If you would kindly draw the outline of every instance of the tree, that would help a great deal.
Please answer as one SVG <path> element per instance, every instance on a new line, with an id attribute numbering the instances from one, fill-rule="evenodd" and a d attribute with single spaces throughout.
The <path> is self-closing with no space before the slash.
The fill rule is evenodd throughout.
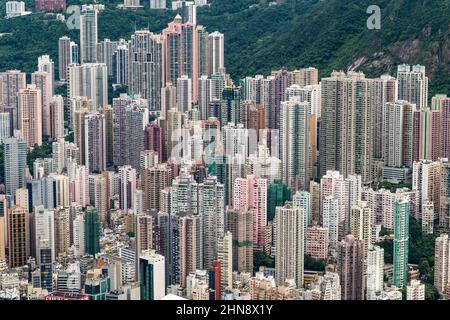
<path id="1" fill-rule="evenodd" d="M 254 271 L 258 271 L 261 266 L 267 267 L 270 268 L 274 268 L 275 266 L 275 259 L 264 253 L 259 251 L 254 253 Z"/>

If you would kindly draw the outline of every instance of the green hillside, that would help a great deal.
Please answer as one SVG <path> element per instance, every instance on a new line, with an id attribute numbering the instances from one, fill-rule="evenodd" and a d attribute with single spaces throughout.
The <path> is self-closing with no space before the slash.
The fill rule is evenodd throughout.
<path id="1" fill-rule="evenodd" d="M 283 67 L 294 68 L 306 66 L 315 66 L 319 68 L 322 76 L 326 76 L 334 69 L 347 69 L 355 66 L 370 76 L 377 76 L 386 72 L 395 73 L 395 66 L 400 63 L 425 64 L 431 79 L 430 92 L 450 93 L 450 0 L 376 0 L 381 9 L 382 22 L 380 30 L 368 30 L 366 26 L 367 15 L 366 10 L 374 1 L 358 0 L 279 0 L 277 5 L 270 6 L 268 0 L 214 0 L 210 7 L 198 8 L 198 21 L 212 31 L 217 30 L 225 34 L 227 69 L 234 79 L 259 73 L 268 74 L 271 70 Z M 0 70 L 16 68 L 29 72 L 34 70 L 39 54 L 49 53 L 57 61 L 57 39 L 63 35 L 68 35 L 78 41 L 78 33 L 67 29 L 65 24 L 39 14 L 28 16 L 7 20 L 0 17 L 0 33 L 13 33 L 0 38 Z M 175 13 L 170 10 L 151 11 L 147 9 L 134 11 L 116 9 L 115 5 L 121 1 L 98 1 L 98 3 L 107 3 L 107 8 L 100 16 L 100 39 L 107 37 L 111 39 L 128 38 L 135 28 L 149 27 L 151 31 L 158 32 L 172 19 Z M 69 3 L 84 3 L 92 1 L 69 1 Z M 0 12 L 4 13 L 4 2 L 0 6 Z M 148 8 L 148 1 L 141 2 Z M 28 5 L 34 1 L 27 0 Z"/>

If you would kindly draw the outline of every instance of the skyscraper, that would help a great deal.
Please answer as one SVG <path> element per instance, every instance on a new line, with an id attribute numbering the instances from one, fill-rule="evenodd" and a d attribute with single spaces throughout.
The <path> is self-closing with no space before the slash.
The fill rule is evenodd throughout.
<path id="1" fill-rule="evenodd" d="M 50 136 L 50 102 L 52 98 L 53 88 L 52 89 L 53 84 L 51 78 L 51 74 L 47 72 L 42 71 L 39 71 L 32 73 L 31 78 L 32 84 L 36 85 L 36 89 L 40 90 L 40 94 L 41 102 L 40 100 L 41 108 L 42 134 Z"/>
<path id="2" fill-rule="evenodd" d="M 322 204 L 323 216 L 323 227 L 328 228 L 329 243 L 331 249 L 336 249 L 338 244 L 339 238 L 339 203 L 337 199 L 331 196 L 326 196 L 323 200 Z"/>
<path id="3" fill-rule="evenodd" d="M 319 138 L 320 151 L 319 156 L 319 176 L 323 176 L 328 170 L 337 170 L 346 177 L 347 175 L 358 174 L 362 176 L 362 181 L 366 183 L 371 181 L 372 143 L 372 104 L 370 98 L 370 90 L 373 82 L 362 73 L 350 72 L 346 74 L 342 72 L 333 72 L 329 78 L 323 78 L 321 82 L 322 105 Z"/>
<path id="4" fill-rule="evenodd" d="M 81 65 L 73 65 L 69 66 L 68 93 L 69 98 L 86 97 L 91 100 L 94 109 L 103 109 L 108 103 L 108 93 L 107 80 L 108 80 L 106 64 L 98 63 L 86 63 Z"/>
<path id="5" fill-rule="evenodd" d="M 371 208 L 367 206 L 366 202 L 359 202 L 356 206 L 351 207 L 350 222 L 350 233 L 355 236 L 356 240 L 362 240 L 364 243 L 364 248 L 365 254 L 367 254 L 372 243 L 371 237 L 372 233 L 372 213 Z"/>
<path id="6" fill-rule="evenodd" d="M 412 166 L 413 151 L 412 147 L 413 143 L 413 117 L 413 105 L 412 105 L 405 101 L 397 101 L 393 103 L 386 103 L 384 110 L 384 116 L 383 129 L 384 133 L 383 150 L 384 165 L 383 172 L 383 178 L 390 179 L 404 180 L 405 178 L 404 168 L 411 168 Z"/>
<path id="7" fill-rule="evenodd" d="M 38 57 L 38 65 L 37 72 L 42 73 L 44 72 L 49 74 L 50 76 L 49 86 L 50 90 L 49 95 L 50 97 L 53 96 L 54 92 L 55 77 L 54 64 L 53 60 L 51 59 L 49 55 L 43 55 Z"/>
<path id="8" fill-rule="evenodd" d="M 0 73 L 0 105 L 4 106 L 4 111 L 10 113 L 10 119 L 11 135 L 13 130 L 19 128 L 18 115 L 18 94 L 19 90 L 26 88 L 26 74 L 20 71 L 16 70 L 11 70 Z"/>
<path id="9" fill-rule="evenodd" d="M 135 169 L 139 169 L 140 152 L 145 149 L 144 142 L 144 130 L 149 118 L 148 111 L 147 100 L 143 99 L 139 96 L 129 96 L 123 94 L 118 98 L 113 99 L 113 163 L 118 166 L 130 165 Z"/>
<path id="10" fill-rule="evenodd" d="M 188 215 L 184 216 L 179 216 L 173 217 L 174 221 L 178 221 L 178 228 L 172 231 L 176 234 L 178 230 L 178 239 L 172 239 L 178 242 L 171 245 L 175 245 L 173 255 L 173 259 L 178 272 L 177 273 L 178 282 L 181 286 L 186 287 L 186 277 L 191 273 L 195 272 L 195 270 L 203 266 L 203 239 L 201 223 L 201 218 L 197 215 Z"/>
<path id="11" fill-rule="evenodd" d="M 219 238 L 223 236 L 225 232 L 225 203 L 224 186 L 218 181 L 217 177 L 212 176 L 207 178 L 200 184 L 198 184 L 198 199 L 199 215 L 201 216 L 203 227 L 203 265 L 206 270 L 218 256 L 218 244 Z"/>
<path id="12" fill-rule="evenodd" d="M 33 208 L 32 218 L 34 227 L 32 230 L 31 244 L 35 244 L 31 246 L 31 252 L 36 258 L 37 263 L 40 263 L 40 246 L 43 240 L 45 241 L 47 248 L 50 249 L 52 261 L 56 260 L 55 259 L 55 219 L 54 210 L 50 210 L 46 209 L 43 205 L 38 205 Z"/>
<path id="13" fill-rule="evenodd" d="M 428 106 L 428 78 L 425 73 L 425 67 L 420 65 L 411 66 L 403 64 L 398 66 L 397 73 L 397 100 L 404 100 L 410 103 L 415 105 L 417 109 L 421 109 Z"/>
<path id="14" fill-rule="evenodd" d="M 364 244 L 362 240 L 358 240 L 351 234 L 345 237 L 338 245 L 338 264 L 337 268 L 341 284 L 341 296 L 343 300 L 364 300 Z"/>
<path id="15" fill-rule="evenodd" d="M 275 216 L 274 225 L 276 230 L 275 245 L 276 250 L 275 263 L 275 278 L 277 285 L 282 285 L 289 279 L 295 281 L 296 287 L 299 288 L 303 287 L 304 259 L 304 241 L 305 241 L 303 209 L 293 207 L 292 203 L 288 202 L 282 207 L 277 207 Z"/>
<path id="16" fill-rule="evenodd" d="M 27 144 L 25 141 L 12 137 L 5 140 L 3 148 L 4 148 L 5 174 L 5 178 L 6 194 L 12 195 L 15 194 L 16 189 L 25 187 L 25 175 L 27 167 Z"/>
<path id="17" fill-rule="evenodd" d="M 184 113 L 192 109 L 192 80 L 186 75 L 182 75 L 181 77 L 177 79 L 177 105 L 178 111 Z"/>
<path id="18" fill-rule="evenodd" d="M 63 81 L 67 80 L 67 74 L 69 65 L 78 63 L 73 58 L 73 47 L 75 43 L 71 41 L 70 37 L 64 36 L 59 38 L 58 42 L 59 74 L 59 80 Z"/>
<path id="19" fill-rule="evenodd" d="M 140 293 L 141 300 L 159 300 L 165 296 L 165 260 L 164 256 L 158 254 L 152 250 L 150 251 L 144 251 L 140 256 L 139 260 L 140 268 L 139 266 L 140 274 L 139 278 L 141 285 L 141 295 Z"/>
<path id="20" fill-rule="evenodd" d="M 232 242 L 233 246 L 232 250 L 233 256 L 233 270 L 240 272 L 253 272 L 253 215 L 252 211 L 238 210 L 227 208 L 227 230 L 231 232 L 233 241 Z"/>
<path id="21" fill-rule="evenodd" d="M 394 240 L 394 254 L 393 263 L 394 267 L 393 278 L 393 283 L 396 287 L 401 288 L 405 287 L 407 285 L 408 277 L 408 268 L 409 232 L 410 199 L 405 197 L 401 200 L 395 202 L 395 217 Z"/>
<path id="22" fill-rule="evenodd" d="M 83 8 L 80 17 L 80 37 L 81 59 L 81 64 L 88 63 L 97 63 L 97 45 L 98 39 L 97 10 L 92 6 L 87 6 Z"/>
<path id="23" fill-rule="evenodd" d="M 88 207 L 84 215 L 84 230 L 85 248 L 84 250 L 86 254 L 94 255 L 100 252 L 100 243 L 99 243 L 101 228 L 98 211 L 97 209 L 92 207 Z"/>
<path id="24" fill-rule="evenodd" d="M 267 222 L 267 180 L 248 175 L 246 178 L 237 178 L 235 181 L 233 191 L 233 208 L 238 211 L 251 212 L 253 213 L 253 242 L 254 250 L 262 251 L 265 241 L 265 229 Z"/>
<path id="25" fill-rule="evenodd" d="M 384 276 L 384 250 L 376 245 L 367 251 L 367 258 L 366 281 L 366 295 L 368 300 L 371 300 L 372 295 L 377 292 L 381 292 L 383 290 Z"/>
<path id="26" fill-rule="evenodd" d="M 436 239 L 435 246 L 435 263 L 434 282 L 434 286 L 438 291 L 439 293 L 443 294 L 447 289 L 448 284 L 450 276 L 450 255 L 449 236 L 446 234 L 442 234 Z"/>
<path id="27" fill-rule="evenodd" d="M 106 150 L 105 119 L 104 115 L 97 112 L 93 112 L 85 116 L 85 124 L 84 126 L 85 132 L 84 136 L 85 140 L 84 145 L 85 150 L 84 152 L 85 158 L 84 162 L 89 172 L 96 172 L 98 173 L 106 169 Z"/>
<path id="28" fill-rule="evenodd" d="M 24 140 L 27 142 L 28 148 L 32 148 L 36 145 L 38 146 L 42 145 L 42 108 L 41 91 L 34 85 L 28 85 L 26 89 L 20 89 L 18 95 L 18 109 L 19 129 L 20 129 Z"/>
<path id="29" fill-rule="evenodd" d="M 122 44 L 117 47 L 117 50 L 113 53 L 112 62 L 112 68 L 113 68 L 112 72 L 114 80 L 114 84 L 119 85 L 125 85 L 128 83 L 129 61 L 129 50 L 128 45 Z"/>
<path id="30" fill-rule="evenodd" d="M 311 200 L 310 193 L 306 191 L 298 191 L 293 195 L 292 200 L 292 202 L 295 207 L 299 207 L 303 209 L 304 211 L 304 227 L 305 229 L 310 225 L 312 221 L 311 210 Z"/>
<path id="31" fill-rule="evenodd" d="M 0 115 L 0 144 L 3 144 L 7 138 L 11 137 L 11 132 L 10 113 L 6 112 L 1 112 Z"/>
<path id="32" fill-rule="evenodd" d="M 165 73 L 165 83 L 171 82 L 173 84 L 177 83 L 177 79 L 184 75 L 185 75 L 192 80 L 192 98 L 194 102 L 197 101 L 198 80 L 199 76 L 198 63 L 198 39 L 196 35 L 196 27 L 195 23 L 183 21 L 181 16 L 177 15 L 173 21 L 169 23 L 167 28 L 162 31 L 162 38 L 164 45 L 164 49 L 165 55 L 164 59 Z"/>
<path id="33" fill-rule="evenodd" d="M 311 179 L 309 166 L 310 158 L 309 120 L 310 114 L 310 106 L 306 103 L 302 103 L 298 101 L 292 100 L 281 103 L 280 132 L 282 169 L 283 182 L 289 186 L 292 190 L 307 190 Z"/>
<path id="34" fill-rule="evenodd" d="M 207 56 L 209 69 L 208 76 L 218 73 L 224 73 L 225 69 L 224 64 L 224 34 L 217 31 L 209 34 L 208 37 L 208 47 L 207 45 L 208 51 Z"/>
<path id="35" fill-rule="evenodd" d="M 48 133 L 51 138 L 58 139 L 64 138 L 65 134 L 64 127 L 64 98 L 60 95 L 56 95 L 51 98 L 49 105 L 49 131 Z"/>
<path id="36" fill-rule="evenodd" d="M 9 209 L 8 208 L 7 223 L 8 244 L 9 260 L 9 267 L 12 268 L 21 267 L 27 264 L 27 259 L 29 254 L 28 245 L 29 238 L 28 225 L 28 212 L 21 207 L 16 205 Z"/>
<path id="37" fill-rule="evenodd" d="M 220 262 L 221 268 L 221 285 L 223 289 L 228 288 L 232 288 L 233 284 L 232 277 L 233 257 L 232 234 L 228 231 L 223 235 L 219 237 L 218 242 L 218 256 L 217 260 Z"/>
<path id="38" fill-rule="evenodd" d="M 163 54 L 163 43 L 160 36 L 152 33 L 147 30 L 139 30 L 132 35 L 129 44 L 129 72 L 128 85 L 131 94 L 138 94 L 148 101 L 148 108 L 151 110 L 161 110 L 161 89 L 164 83 Z"/>
<path id="39" fill-rule="evenodd" d="M 120 182 L 120 190 L 119 194 L 120 198 L 120 208 L 125 211 L 129 209 L 133 208 L 134 200 L 134 192 L 136 191 L 137 175 L 136 170 L 130 166 L 123 166 L 119 168 Z"/>

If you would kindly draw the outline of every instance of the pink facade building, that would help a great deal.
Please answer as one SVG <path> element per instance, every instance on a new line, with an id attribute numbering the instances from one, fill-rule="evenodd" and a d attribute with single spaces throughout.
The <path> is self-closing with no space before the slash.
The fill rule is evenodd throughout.
<path id="1" fill-rule="evenodd" d="M 253 233 L 254 249 L 260 251 L 263 249 L 265 242 L 265 228 L 267 224 L 267 179 L 256 178 L 252 175 L 249 175 L 245 178 L 237 178 L 234 183 L 233 198 L 234 209 L 238 211 L 249 211 L 253 212 Z"/>
<path id="2" fill-rule="evenodd" d="M 197 26 L 191 22 L 182 23 L 182 18 L 178 14 L 173 21 L 169 23 L 167 28 L 162 31 L 162 36 L 164 51 L 165 80 L 164 83 L 177 83 L 177 79 L 184 75 L 191 79 L 192 83 L 192 99 L 194 103 L 198 100 L 198 91 L 199 69 L 198 63 L 199 59 L 198 41 L 198 35 Z"/>
<path id="3" fill-rule="evenodd" d="M 315 259 L 319 259 L 326 260 L 328 257 L 328 228 L 325 228 L 317 226 L 311 226 L 306 229 L 306 254 L 310 256 L 311 258 Z"/>
<path id="4" fill-rule="evenodd" d="M 62 11 L 66 9 L 67 5 L 66 0 L 35 0 L 35 7 L 36 11 L 46 11 L 44 12 L 51 11 Z"/>

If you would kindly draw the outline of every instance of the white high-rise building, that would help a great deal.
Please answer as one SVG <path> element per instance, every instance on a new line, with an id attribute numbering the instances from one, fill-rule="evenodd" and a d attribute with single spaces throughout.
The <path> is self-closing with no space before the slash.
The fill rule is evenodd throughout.
<path id="1" fill-rule="evenodd" d="M 425 73 L 425 67 L 420 65 L 411 66 L 403 64 L 398 66 L 397 73 L 397 100 L 403 100 L 407 101 L 412 104 L 415 104 L 416 108 L 419 109 L 426 108 L 428 105 L 428 78 Z"/>
<path id="2" fill-rule="evenodd" d="M 421 284 L 420 280 L 412 280 L 410 284 L 410 285 L 407 286 L 407 300 L 425 300 L 425 284 Z"/>
<path id="3" fill-rule="evenodd" d="M 295 100 L 299 100 L 301 102 L 309 102 L 311 115 L 315 115 L 317 120 L 321 115 L 321 85 L 308 85 L 303 87 L 297 84 L 294 84 L 287 88 L 286 87 L 285 96 L 285 101 Z"/>
<path id="4" fill-rule="evenodd" d="M 336 250 L 339 239 L 339 201 L 332 196 L 328 196 L 323 199 L 322 205 L 323 209 L 323 227 L 328 228 L 329 242 L 329 247 Z"/>
<path id="5" fill-rule="evenodd" d="M 192 80 L 186 75 L 184 75 L 177 79 L 177 99 L 178 111 L 179 111 L 183 113 L 188 111 L 192 109 Z"/>
<path id="6" fill-rule="evenodd" d="M 141 300 L 158 300 L 162 299 L 165 295 L 166 286 L 165 283 L 165 259 L 163 255 L 158 254 L 153 250 L 147 250 L 142 252 L 139 258 L 139 277 L 141 289 Z"/>
<path id="7" fill-rule="evenodd" d="M 84 219 L 84 215 L 82 214 L 77 214 L 73 222 L 73 227 L 74 255 L 78 257 L 84 255 L 85 251 L 85 240 Z"/>
<path id="8" fill-rule="evenodd" d="M 367 258 L 366 283 L 366 289 L 367 299 L 371 300 L 374 293 L 376 292 L 380 292 L 383 290 L 384 276 L 384 249 L 377 246 L 373 246 L 367 253 Z"/>
<path id="9" fill-rule="evenodd" d="M 436 239 L 435 246 L 435 264 L 434 281 L 434 285 L 438 292 L 442 294 L 447 290 L 448 284 L 450 281 L 450 247 L 449 238 L 448 234 L 442 234 Z"/>
<path id="10" fill-rule="evenodd" d="M 52 254 L 52 261 L 55 261 L 55 241 L 54 237 L 55 235 L 54 214 L 54 210 L 47 210 L 41 205 L 34 207 L 33 213 L 34 227 L 34 232 L 35 238 L 34 240 L 37 262 L 39 265 L 40 256 L 38 253 L 40 252 L 39 248 L 40 242 L 44 240 L 48 241 Z"/>
<path id="11" fill-rule="evenodd" d="M 69 67 L 68 93 L 70 98 L 85 97 L 92 101 L 93 109 L 101 109 L 108 105 L 108 80 L 106 64 L 100 63 L 86 63 L 81 65 L 73 65 Z"/>
<path id="12" fill-rule="evenodd" d="M 25 2 L 21 1 L 7 1 L 5 6 L 6 8 L 6 18 L 11 18 L 24 15 L 30 14 L 32 12 L 27 12 L 25 9 Z"/>
<path id="13" fill-rule="evenodd" d="M 306 228 L 312 223 L 311 206 L 311 196 L 309 192 L 305 191 L 298 191 L 293 195 L 292 200 L 294 207 L 298 207 L 303 209 L 304 211 L 304 227 Z"/>
<path id="14" fill-rule="evenodd" d="M 133 208 L 134 202 L 133 204 L 134 198 L 133 194 L 136 190 L 137 177 L 137 173 L 135 169 L 130 166 L 123 166 L 119 168 L 120 182 L 120 208 L 125 211 Z"/>
<path id="15" fill-rule="evenodd" d="M 281 107 L 280 128 L 280 133 L 282 169 L 282 174 L 283 182 L 289 186 L 292 190 L 308 190 L 310 181 L 310 150 L 309 127 L 310 107 L 308 103 L 300 102 L 297 100 L 283 101 Z"/>
<path id="16" fill-rule="evenodd" d="M 290 280 L 296 283 L 297 288 L 303 287 L 304 265 L 304 244 L 305 238 L 303 220 L 304 211 L 300 208 L 295 208 L 289 201 L 282 207 L 277 207 L 274 222 L 274 227 L 276 231 L 275 241 L 275 277 L 277 285 L 284 285 L 285 281 Z"/>
<path id="17" fill-rule="evenodd" d="M 54 67 L 54 63 L 52 59 L 51 59 L 49 55 L 43 55 L 39 57 L 38 58 L 38 72 L 46 72 L 51 75 L 50 76 L 50 82 L 51 80 L 50 87 L 50 94 L 49 98 L 53 96 L 54 94 L 55 74 Z"/>
<path id="18" fill-rule="evenodd" d="M 208 56 L 209 76 L 216 73 L 225 73 L 224 60 L 224 34 L 217 31 L 208 35 Z"/>
<path id="19" fill-rule="evenodd" d="M 167 7 L 166 0 L 150 0 L 150 9 L 166 9 Z"/>
<path id="20" fill-rule="evenodd" d="M 233 269 L 232 236 L 231 232 L 228 231 L 225 235 L 219 237 L 218 244 L 218 259 L 216 259 L 220 262 L 221 270 L 221 285 L 223 291 L 226 288 L 233 288 L 233 274 L 232 276 Z"/>
<path id="21" fill-rule="evenodd" d="M 10 117 L 10 113 L 8 112 L 4 112 L 0 113 L 0 144 L 3 144 L 7 138 L 8 138 L 11 136 Z"/>

